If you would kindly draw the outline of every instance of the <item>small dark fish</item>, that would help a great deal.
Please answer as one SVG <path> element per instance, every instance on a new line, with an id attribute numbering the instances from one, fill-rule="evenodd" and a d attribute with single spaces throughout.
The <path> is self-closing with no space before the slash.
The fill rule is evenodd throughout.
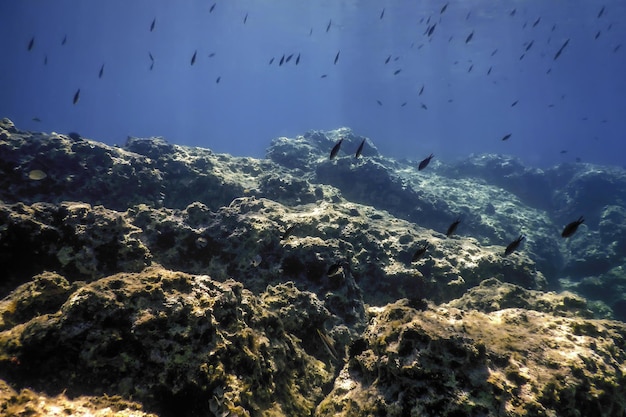
<path id="1" fill-rule="evenodd" d="M 397 75 L 403 70 L 400 69 L 396 69 L 398 70 L 394 71 L 394 73 L 392 74 Z"/>
<path id="2" fill-rule="evenodd" d="M 491 54 L 492 58 L 497 52 L 498 50 L 497 48 L 493 50 Z"/>
<path id="3" fill-rule="evenodd" d="M 471 64 L 470 67 L 469 66 L 467 73 L 468 71 L 468 73 L 472 71 L 473 67 L 473 64 Z"/>
<path id="4" fill-rule="evenodd" d="M 152 62 L 149 68 L 150 71 L 152 71 L 154 66 L 154 62 Z"/>
<path id="5" fill-rule="evenodd" d="M 41 119 L 37 117 L 33 117 L 32 120 L 33 121 L 37 122 L 41 122 Z"/>
<path id="6" fill-rule="evenodd" d="M 436 23 L 434 24 L 429 28 L 427 33 L 429 37 L 433 35 L 436 25 Z"/>
<path id="7" fill-rule="evenodd" d="M 539 17 L 533 24 L 532 26 L 533 28 L 536 27 L 539 23 L 541 19 L 541 17 Z"/>
<path id="8" fill-rule="evenodd" d="M 407 102 L 403 102 L 401 105 L 401 107 L 405 107 L 407 104 Z"/>
<path id="9" fill-rule="evenodd" d="M 427 243 L 425 244 L 416 250 L 416 251 L 412 257 L 411 262 L 415 262 L 422 258 L 431 244 Z"/>
<path id="10" fill-rule="evenodd" d="M 296 226 L 297 225 L 291 225 L 285 230 L 281 237 L 281 240 L 284 240 L 288 238 L 292 233 Z"/>
<path id="11" fill-rule="evenodd" d="M 222 76 L 218 76 L 215 82 L 218 84 L 220 83 L 221 77 Z"/>
<path id="12" fill-rule="evenodd" d="M 428 110 L 428 107 L 425 105 L 427 104 L 421 103 L 421 108 L 425 109 L 423 110 Z"/>
<path id="13" fill-rule="evenodd" d="M 333 359 L 338 360 L 338 354 L 334 347 L 334 343 L 332 339 L 330 337 L 323 333 L 318 329 L 317 328 L 317 332 L 325 347 L 328 352 Z"/>
<path id="14" fill-rule="evenodd" d="M 546 74 L 550 74 L 552 70 L 550 67 L 546 72 Z"/>
<path id="15" fill-rule="evenodd" d="M 300 53 L 299 53 L 296 58 L 295 63 L 295 65 L 298 65 L 300 61 L 300 57 L 301 57 Z"/>
<path id="16" fill-rule="evenodd" d="M 565 48 L 568 44 L 569 42 L 569 38 L 568 38 L 557 52 L 554 57 L 553 60 L 556 60 L 561 54 Z"/>
<path id="17" fill-rule="evenodd" d="M 448 228 L 446 232 L 446 236 L 449 237 L 455 232 L 457 228 L 461 221 L 460 218 L 457 218 Z"/>
<path id="18" fill-rule="evenodd" d="M 279 66 L 282 66 L 285 61 L 285 55 L 283 54 L 279 62 Z"/>
<path id="19" fill-rule="evenodd" d="M 424 90 L 425 85 L 423 84 L 420 90 L 418 95 L 421 96 Z"/>
<path id="20" fill-rule="evenodd" d="M 594 38 L 596 41 L 599 37 L 601 33 L 601 31 L 598 31 L 595 36 Z"/>
<path id="21" fill-rule="evenodd" d="M 246 24 L 247 22 L 248 17 L 248 13 L 246 13 L 245 17 L 244 15 L 243 23 Z"/>
<path id="22" fill-rule="evenodd" d="M 511 133 L 504 135 L 501 140 L 504 141 L 508 140 L 512 135 Z"/>
<path id="23" fill-rule="evenodd" d="M 528 51 L 532 46 L 534 42 L 534 40 L 531 40 L 527 46 L 526 45 L 525 51 Z"/>
<path id="24" fill-rule="evenodd" d="M 525 54 L 522 54 L 519 58 L 520 61 L 524 58 Z"/>
<path id="25" fill-rule="evenodd" d="M 599 12 L 597 16 L 597 18 L 600 18 L 603 14 L 605 10 L 605 6 L 602 6 L 602 7 Z"/>
<path id="26" fill-rule="evenodd" d="M 326 78 L 328 75 L 327 74 L 323 74 L 319 77 L 322 78 Z"/>
<path id="27" fill-rule="evenodd" d="M 470 42 L 472 39 L 474 35 L 474 31 L 472 31 L 467 37 L 465 41 L 466 44 Z"/>
<path id="28" fill-rule="evenodd" d="M 79 101 L 80 95 L 80 88 L 79 88 L 74 95 L 73 100 L 73 104 L 75 104 Z"/>
<path id="29" fill-rule="evenodd" d="M 36 38 L 32 37 L 28 44 L 27 49 L 29 51 L 31 51 L 34 45 L 34 41 L 35 39 Z"/>
<path id="30" fill-rule="evenodd" d="M 418 171 L 420 171 L 426 168 L 429 164 L 431 160 L 434 156 L 434 154 L 430 154 L 429 156 L 421 161 L 418 166 Z"/>
<path id="31" fill-rule="evenodd" d="M 311 27 L 310 29 L 309 36 L 311 36 L 313 32 L 313 28 Z"/>
<path id="32" fill-rule="evenodd" d="M 366 140 L 367 139 L 363 139 L 357 150 L 355 154 L 355 158 L 357 158 L 357 159 L 361 156 Z"/>
<path id="33" fill-rule="evenodd" d="M 511 107 L 515 107 L 518 103 L 518 100 L 514 101 L 511 105 Z"/>
<path id="34" fill-rule="evenodd" d="M 67 37 L 65 34 L 64 37 L 61 43 L 61 45 L 65 45 L 67 41 Z"/>
<path id="35" fill-rule="evenodd" d="M 335 158 L 339 151 L 343 140 L 343 138 L 341 138 L 334 146 L 331 151 L 330 155 L 330 159 L 331 161 L 334 157 Z"/>
<path id="36" fill-rule="evenodd" d="M 292 58 L 294 54 L 291 54 L 287 56 L 285 60 L 285 63 L 288 63 Z"/>
<path id="37" fill-rule="evenodd" d="M 505 250 L 504 255 L 505 256 L 507 256 L 516 250 L 524 239 L 525 239 L 525 235 L 520 235 L 517 239 L 508 244 Z"/>
<path id="38" fill-rule="evenodd" d="M 441 8 L 440 13 L 441 14 L 443 14 L 446 10 L 449 4 L 450 3 L 447 3 Z"/>
<path id="39" fill-rule="evenodd" d="M 99 71 L 98 78 L 102 78 L 104 69 L 104 65 L 106 64 L 103 63 Z"/>
<path id="40" fill-rule="evenodd" d="M 380 100 L 376 100 L 377 104 L 380 106 L 384 105 L 383 104 Z"/>
<path id="41" fill-rule="evenodd" d="M 335 66 L 338 61 L 340 55 L 340 51 L 338 51 L 334 59 L 334 62 Z"/>
<path id="42" fill-rule="evenodd" d="M 565 154 L 569 151 L 565 150 L 562 150 L 561 149 L 560 154 Z"/>
<path id="43" fill-rule="evenodd" d="M 487 70 L 487 75 L 491 75 L 490 74 L 492 70 L 492 67 L 489 67 L 488 72 Z"/>
<path id="44" fill-rule="evenodd" d="M 469 19 L 471 15 L 471 11 L 468 11 L 468 12 L 465 19 L 466 21 L 469 20 Z"/>
<path id="45" fill-rule="evenodd" d="M 69 132 L 67 135 L 69 138 L 75 141 L 78 141 L 82 139 L 82 138 L 79 133 L 75 132 Z"/>
<path id="46" fill-rule="evenodd" d="M 332 19 L 330 19 L 326 29 L 326 33 L 327 32 L 330 30 L 332 23 Z"/>
<path id="47" fill-rule="evenodd" d="M 615 53 L 621 48 L 621 44 L 619 44 L 613 49 L 613 53 Z"/>
<path id="48" fill-rule="evenodd" d="M 208 57 L 211 58 L 215 56 L 215 53 L 213 52 L 209 54 Z"/>
<path id="49" fill-rule="evenodd" d="M 515 8 L 510 12 L 510 16 L 514 16 L 516 14 L 516 10 Z"/>
<path id="50" fill-rule="evenodd" d="M 332 277 L 338 275 L 343 269 L 343 264 L 342 262 L 339 262 L 332 264 L 329 268 L 327 272 L 327 277 Z"/>
<path id="51" fill-rule="evenodd" d="M 273 56 L 270 60 L 268 65 L 270 65 L 274 62 L 275 58 Z"/>
<path id="52" fill-rule="evenodd" d="M 209 12 L 210 13 L 212 13 L 216 5 L 216 3 L 215 3 L 210 7 Z"/>
<path id="53" fill-rule="evenodd" d="M 152 54 L 151 53 L 150 51 L 149 53 L 149 57 L 152 62 L 154 62 L 154 58 Z"/>
<path id="54" fill-rule="evenodd" d="M 388 64 L 391 58 L 391 55 L 390 55 L 386 58 L 385 63 L 386 64 Z"/>
<path id="55" fill-rule="evenodd" d="M 151 23 L 150 28 L 150 32 L 152 32 L 154 30 L 156 22 L 156 18 L 155 17 Z"/>
<path id="56" fill-rule="evenodd" d="M 44 65 L 47 65 L 48 61 L 48 59 L 47 55 L 45 55 L 44 60 Z"/>
<path id="57" fill-rule="evenodd" d="M 580 216 L 578 220 L 571 222 L 570 223 L 566 225 L 561 234 L 562 237 L 565 238 L 572 236 L 577 230 L 580 225 L 584 222 L 584 220 L 583 216 Z"/>
<path id="58" fill-rule="evenodd" d="M 554 31 L 556 28 L 556 24 L 553 24 L 552 29 L 551 27 L 551 32 L 555 32 Z"/>
<path id="59" fill-rule="evenodd" d="M 190 62 L 192 66 L 195 64 L 197 55 L 197 50 L 196 50 L 193 55 Z"/>
<path id="60" fill-rule="evenodd" d="M 385 8 L 383 8 L 380 14 L 379 20 L 380 19 L 382 20 L 384 16 L 385 10 Z"/>

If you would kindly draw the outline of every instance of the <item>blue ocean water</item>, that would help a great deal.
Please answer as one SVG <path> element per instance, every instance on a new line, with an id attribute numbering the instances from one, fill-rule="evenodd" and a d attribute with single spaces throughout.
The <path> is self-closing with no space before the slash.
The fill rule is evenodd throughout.
<path id="1" fill-rule="evenodd" d="M 156 0 L 128 1 L 29 0 L 0 2 L 0 47 L 4 53 L 0 72 L 0 116 L 12 119 L 21 130 L 71 132 L 111 144 L 123 144 L 128 136 L 163 136 L 172 143 L 205 147 L 236 155 L 262 157 L 274 136 L 295 136 L 308 130 L 350 127 L 357 134 L 370 137 L 384 155 L 419 160 L 433 152 L 439 160 L 453 160 L 474 153 L 497 153 L 513 155 L 534 166 L 544 166 L 577 161 L 623 166 L 626 98 L 626 3 L 622 1 L 440 1 L 243 0 L 173 1 Z"/>

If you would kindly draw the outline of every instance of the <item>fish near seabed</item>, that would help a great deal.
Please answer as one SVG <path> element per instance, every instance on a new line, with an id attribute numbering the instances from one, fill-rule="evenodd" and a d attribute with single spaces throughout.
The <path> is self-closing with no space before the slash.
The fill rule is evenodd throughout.
<path id="1" fill-rule="evenodd" d="M 430 243 L 427 243 L 422 246 L 423 247 L 418 248 L 412 257 L 411 262 L 415 262 L 422 258 L 426 252 L 429 247 L 430 247 Z"/>
<path id="2" fill-rule="evenodd" d="M 341 138 L 334 146 L 331 151 L 330 155 L 330 159 L 331 161 L 334 157 L 335 158 L 339 151 L 343 140 L 343 138 Z"/>
<path id="3" fill-rule="evenodd" d="M 419 163 L 418 167 L 418 171 L 420 171 L 426 168 L 434 156 L 434 154 L 430 154 L 430 155 Z"/>
<path id="4" fill-rule="evenodd" d="M 457 218 L 448 228 L 446 232 L 446 237 L 450 237 L 453 233 L 454 234 L 457 228 L 461 221 L 460 218 Z"/>
<path id="5" fill-rule="evenodd" d="M 580 216 L 576 221 L 570 222 L 570 223 L 566 225 L 561 234 L 562 238 L 567 238 L 571 236 L 576 232 L 578 228 L 584 221 L 584 220 L 583 216 Z"/>
<path id="6" fill-rule="evenodd" d="M 505 250 L 504 255 L 505 256 L 507 256 L 516 250 L 524 239 L 525 239 L 525 235 L 520 235 L 517 239 L 508 244 Z"/>
<path id="7" fill-rule="evenodd" d="M 355 154 L 355 158 L 357 158 L 357 159 L 361 156 L 366 140 L 367 139 L 363 139 L 357 150 Z"/>
<path id="8" fill-rule="evenodd" d="M 80 97 L 80 87 L 76 92 L 73 98 L 73 103 L 74 105 L 79 101 Z"/>

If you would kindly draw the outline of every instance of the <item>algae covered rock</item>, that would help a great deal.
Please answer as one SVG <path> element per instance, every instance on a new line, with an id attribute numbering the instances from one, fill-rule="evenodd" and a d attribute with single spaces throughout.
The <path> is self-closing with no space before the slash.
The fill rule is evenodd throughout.
<path id="1" fill-rule="evenodd" d="M 27 386 L 54 396 L 62 390 L 69 395 L 92 395 L 115 394 L 141 402 L 146 409 L 162 415 L 200 415 L 230 413 L 234 415 L 258 415 L 266 412 L 278 415 L 309 415 L 322 395 L 321 388 L 333 378 L 323 363 L 304 352 L 297 339 L 285 332 L 279 316 L 236 282 L 217 283 L 206 276 L 193 276 L 152 267 L 140 273 L 124 273 L 97 280 L 75 290 L 57 311 L 35 317 L 0 334 L 2 377 L 16 386 Z"/>
<path id="2" fill-rule="evenodd" d="M 506 309 L 488 313 L 441 307 L 416 310 L 402 300 L 381 308 L 372 308 L 370 324 L 364 334 L 363 347 L 355 352 L 336 380 L 333 390 L 317 407 L 316 416 L 406 415 L 441 416 L 477 415 L 540 416 L 620 415 L 626 404 L 624 366 L 626 359 L 626 325 L 617 322 L 563 317 L 522 309 Z"/>

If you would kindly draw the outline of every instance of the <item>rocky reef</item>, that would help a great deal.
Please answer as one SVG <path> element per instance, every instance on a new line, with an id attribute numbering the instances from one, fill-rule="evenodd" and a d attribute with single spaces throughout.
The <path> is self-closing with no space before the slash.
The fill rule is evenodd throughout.
<path id="1" fill-rule="evenodd" d="M 345 128 L 273 140 L 264 160 L 216 154 L 207 149 L 178 146 L 159 138 L 130 138 L 124 147 L 110 146 L 82 137 L 21 131 L 5 118 L 0 124 L 0 358 L 0 411 L 3 415 L 252 416 L 340 415 L 511 416 L 622 416 L 626 411 L 625 375 L 626 301 L 624 264 L 626 260 L 626 174 L 621 170 L 582 164 L 565 165 L 544 171 L 525 167 L 513 158 L 493 155 L 473 156 L 454 165 L 435 160 L 422 172 L 415 161 L 396 161 L 380 154 L 372 141 Z M 559 236 L 564 225 L 584 214 L 585 221 L 570 239 Z M 505 256 L 504 248 L 522 233 L 527 237 L 518 250 Z M 341 136 L 343 143 L 336 158 L 328 159 L 329 151 Z M 356 160 L 353 152 L 365 140 L 363 155 Z M 456 219 L 461 220 L 454 234 L 445 233 Z"/>

